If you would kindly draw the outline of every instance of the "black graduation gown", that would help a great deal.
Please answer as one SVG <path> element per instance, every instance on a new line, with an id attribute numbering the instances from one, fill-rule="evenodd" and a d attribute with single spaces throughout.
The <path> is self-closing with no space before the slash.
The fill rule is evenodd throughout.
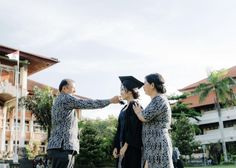
<path id="1" fill-rule="evenodd" d="M 118 123 L 118 125 L 116 135 L 114 139 L 114 145 L 119 151 L 120 147 L 120 134 L 122 134 L 123 132 L 122 141 L 122 147 L 126 141 L 127 145 L 128 143 L 128 147 L 122 160 L 122 168 L 141 168 L 141 152 L 142 140 L 141 136 L 142 132 L 142 123 L 137 117 L 133 109 L 133 106 L 134 102 L 130 102 L 129 106 L 126 109 L 126 105 L 122 110 L 120 110 L 125 112 L 125 117 L 123 118 L 119 116 Z M 121 119 L 125 119 L 124 124 L 124 128 L 122 133 L 120 132 L 122 131 L 121 124 L 122 123 Z"/>

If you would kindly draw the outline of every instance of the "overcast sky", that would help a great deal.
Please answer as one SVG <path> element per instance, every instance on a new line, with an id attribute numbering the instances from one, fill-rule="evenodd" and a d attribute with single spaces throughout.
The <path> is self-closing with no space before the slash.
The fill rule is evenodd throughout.
<path id="1" fill-rule="evenodd" d="M 132 75 L 143 81 L 146 75 L 155 72 L 161 73 L 166 80 L 168 94 L 174 93 L 179 89 L 207 77 L 207 71 L 231 67 L 236 65 L 236 0 L 230 0 L 109 0 L 4 0 L 0 0 L 0 44 L 43 56 L 58 58 L 60 63 L 29 77 L 38 82 L 57 88 L 62 78 L 71 78 L 75 80 L 78 88 L 77 94 L 93 98 L 109 98 L 119 93 L 120 83 L 118 76 L 125 75 Z M 121 107 L 120 105 L 112 105 L 102 110 L 84 111 L 82 116 L 92 118 L 105 118 L 111 114 L 117 116 Z M 149 100 L 147 96 L 143 95 L 141 101 L 144 107 Z"/>

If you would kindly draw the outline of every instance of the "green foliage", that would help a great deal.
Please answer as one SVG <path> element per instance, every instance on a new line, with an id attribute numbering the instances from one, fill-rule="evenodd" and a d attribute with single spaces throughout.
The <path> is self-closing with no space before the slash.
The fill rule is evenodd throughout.
<path id="1" fill-rule="evenodd" d="M 51 89 L 49 88 L 39 89 L 41 88 L 35 87 L 34 87 L 33 91 L 33 95 L 29 95 L 20 99 L 20 103 L 21 105 L 25 105 L 26 109 L 31 110 L 32 112 L 35 116 L 40 125 L 46 130 L 48 130 L 48 138 L 51 128 L 51 108 L 53 104 L 54 96 Z"/>
<path id="2" fill-rule="evenodd" d="M 221 145 L 220 143 L 216 143 L 214 144 L 210 144 L 209 147 L 209 157 L 213 160 L 211 161 L 215 164 L 220 164 L 221 158 L 221 148 L 222 150 Z"/>
<path id="3" fill-rule="evenodd" d="M 182 115 L 174 122 L 173 126 L 172 124 L 173 129 L 171 134 L 173 142 L 173 146 L 177 146 L 182 154 L 184 155 L 188 155 L 190 156 L 193 152 L 199 145 L 199 143 L 194 140 L 195 133 L 196 129 L 195 125 L 190 123 L 189 119 L 184 115 Z"/>
<path id="4" fill-rule="evenodd" d="M 31 149 L 29 145 L 27 145 L 25 146 L 27 158 L 32 159 L 33 159 L 33 156 L 34 158 L 32 151 L 31 153 Z"/>
<path id="5" fill-rule="evenodd" d="M 100 165 L 105 162 L 112 162 L 113 160 L 111 155 L 112 151 L 113 139 L 116 129 L 117 121 L 117 119 L 113 117 L 110 117 L 106 120 L 84 120 L 79 123 L 79 127 L 81 131 L 80 140 L 80 153 L 77 158 L 76 163 L 78 167 L 84 165 L 89 165 L 90 168 Z"/>
<path id="6" fill-rule="evenodd" d="M 178 119 L 182 116 L 180 115 L 185 115 L 187 117 L 192 118 L 198 121 L 199 121 L 198 116 L 201 116 L 201 113 L 196 111 L 195 110 L 188 107 L 188 104 L 183 103 L 182 100 L 186 98 L 189 94 L 185 93 L 184 94 L 178 95 L 176 95 L 168 96 L 168 100 L 171 101 L 172 101 L 171 106 L 172 113 L 172 117 L 175 119 Z"/>
<path id="7" fill-rule="evenodd" d="M 105 152 L 105 154 L 104 159 L 108 161 L 109 161 L 113 158 L 111 158 L 111 153 L 113 145 L 113 139 L 116 131 L 117 119 L 111 116 L 106 120 L 97 120 L 95 121 L 95 125 L 97 128 L 98 132 L 98 136 L 102 139 L 101 150 Z"/>
<path id="8" fill-rule="evenodd" d="M 78 158 L 79 165 L 80 164 L 85 165 L 89 165 L 94 166 L 99 163 L 104 156 L 104 154 L 100 149 L 100 144 L 102 143 L 102 139 L 98 136 L 98 132 L 91 121 L 87 121 L 83 128 L 81 132 L 80 145 L 80 154 Z"/>
<path id="9" fill-rule="evenodd" d="M 177 95 L 173 94 L 169 96 L 168 95 L 168 100 L 179 100 L 184 99 L 190 94 L 187 93 L 183 93 L 185 94 Z"/>
<path id="10" fill-rule="evenodd" d="M 33 159 L 35 156 L 39 154 L 40 146 L 41 145 L 37 142 L 33 142 L 32 145 L 26 145 L 25 149 L 26 147 L 26 154 L 29 159 Z"/>
<path id="11" fill-rule="evenodd" d="M 173 105 L 172 106 L 172 117 L 176 119 L 178 119 L 183 115 L 187 116 L 185 117 L 193 118 L 198 121 L 200 120 L 196 117 L 201 116 L 201 113 L 196 111 L 193 109 L 188 108 L 187 104 L 185 104 L 180 101 L 179 101 L 177 102 Z"/>

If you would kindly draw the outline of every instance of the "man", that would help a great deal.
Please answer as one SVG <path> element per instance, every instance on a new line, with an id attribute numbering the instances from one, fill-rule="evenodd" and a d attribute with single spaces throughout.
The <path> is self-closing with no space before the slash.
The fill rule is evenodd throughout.
<path id="1" fill-rule="evenodd" d="M 65 79 L 60 82 L 59 88 L 60 93 L 55 100 L 54 104 L 52 108 L 52 130 L 51 135 L 49 139 L 48 146 L 48 154 L 52 161 L 52 168 L 73 168 L 74 164 L 74 156 L 79 153 L 78 125 L 77 112 L 78 111 L 74 109 L 93 109 L 102 108 L 112 103 L 119 103 L 119 98 L 120 97 L 116 96 L 110 99 L 104 100 L 79 99 L 73 96 L 75 93 L 75 84 L 73 80 L 69 79 Z"/>

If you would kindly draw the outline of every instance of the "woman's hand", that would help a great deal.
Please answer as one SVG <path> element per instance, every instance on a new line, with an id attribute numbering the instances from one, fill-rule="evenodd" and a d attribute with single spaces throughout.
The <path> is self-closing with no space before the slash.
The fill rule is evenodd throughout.
<path id="1" fill-rule="evenodd" d="M 138 103 L 136 103 L 133 105 L 133 109 L 139 120 L 143 122 L 147 122 L 146 121 L 142 115 L 141 113 L 143 109 L 142 108 Z"/>
<path id="2" fill-rule="evenodd" d="M 136 114 L 136 115 L 142 111 L 142 106 L 141 108 L 140 104 L 136 103 L 133 104 L 133 109 Z"/>
<path id="3" fill-rule="evenodd" d="M 113 156 L 114 158 L 118 158 L 119 156 L 119 154 L 117 152 L 117 148 L 114 148 L 113 152 Z"/>
<path id="4" fill-rule="evenodd" d="M 120 156 L 124 157 L 122 156 L 124 156 L 126 151 L 128 147 L 128 144 L 126 142 L 124 145 L 120 150 Z"/>

